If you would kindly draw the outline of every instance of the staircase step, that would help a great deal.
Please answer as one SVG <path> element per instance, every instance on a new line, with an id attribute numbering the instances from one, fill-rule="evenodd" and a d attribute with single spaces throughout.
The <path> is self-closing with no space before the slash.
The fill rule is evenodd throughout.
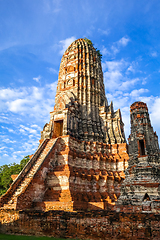
<path id="1" fill-rule="evenodd" d="M 17 196 L 20 195 L 20 194 L 27 185 L 31 182 L 32 178 L 40 165 L 43 161 L 50 150 L 55 142 L 56 142 L 56 139 L 52 140 L 52 138 L 47 144 L 38 158 L 34 165 L 35 166 L 32 166 L 30 170 L 25 177 L 25 178 L 20 184 L 13 195 L 10 201 L 13 202 L 12 204 L 13 206 L 14 201 L 15 201 Z"/>

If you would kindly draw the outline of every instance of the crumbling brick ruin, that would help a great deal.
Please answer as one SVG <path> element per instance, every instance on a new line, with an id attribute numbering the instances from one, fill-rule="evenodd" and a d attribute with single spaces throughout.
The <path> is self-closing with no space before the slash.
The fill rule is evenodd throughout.
<path id="1" fill-rule="evenodd" d="M 1 214 L 0 221 L 0 230 L 10 232 L 11 223 L 19 221 L 19 233 L 32 234 L 34 227 L 25 229 L 25 221 L 30 221 L 29 226 L 39 226 L 38 234 L 53 236 L 61 236 L 52 225 L 56 220 L 60 230 L 61 221 L 66 220 L 66 230 L 63 237 L 74 236 L 74 234 L 67 235 L 66 231 L 71 232 L 71 223 L 76 222 L 79 217 L 78 212 L 83 210 L 82 219 L 76 229 L 81 237 L 85 239 L 85 231 L 82 226 L 88 227 L 88 220 L 93 223 L 97 221 L 103 225 L 105 221 L 109 230 L 109 238 L 113 235 L 117 238 L 123 235 L 135 237 L 133 225 L 138 229 L 139 224 L 146 219 L 151 218 L 150 224 L 144 223 L 143 228 L 137 230 L 140 236 L 152 237 L 158 236 L 157 218 L 159 218 L 160 198 L 159 148 L 157 135 L 153 132 L 146 104 L 142 102 L 137 102 L 131 105 L 131 134 L 129 138 L 129 155 L 120 110 L 114 111 L 112 101 L 109 106 L 105 94 L 101 61 L 98 54 L 91 41 L 87 39 L 78 39 L 71 44 L 65 52 L 61 61 L 54 110 L 51 115 L 49 124 L 45 125 L 41 134 L 40 144 L 37 150 L 25 167 L 13 182 L 10 188 L 0 199 Z M 46 216 L 50 212 L 50 220 L 46 219 L 48 233 L 42 230 L 41 216 Z M 114 221 L 117 228 L 115 235 L 109 227 Z M 102 229 L 96 239 L 104 239 L 105 233 Z M 91 229 L 88 238 L 94 239 Z M 148 214 L 158 214 L 156 218 Z M 93 213 L 88 216 L 85 211 Z M 64 215 L 58 211 L 66 211 Z M 99 213 L 93 212 L 97 209 Z M 141 217 L 137 218 L 139 212 Z M 99 228 L 97 224 L 96 232 Z M 130 225 L 127 224 L 130 219 Z M 121 231 L 122 235 L 117 233 Z M 75 212 L 72 216 L 71 212 Z"/>
<path id="2" fill-rule="evenodd" d="M 131 121 L 131 133 L 129 137 L 129 165 L 125 172 L 125 179 L 121 187 L 121 195 L 118 200 L 117 204 L 121 209 L 121 211 L 125 211 L 136 212 L 146 211 L 153 212 L 160 212 L 160 162 L 159 149 L 158 138 L 151 125 L 150 118 L 149 119 L 148 109 L 146 104 L 142 102 L 136 102 L 131 105 L 130 111 Z"/>

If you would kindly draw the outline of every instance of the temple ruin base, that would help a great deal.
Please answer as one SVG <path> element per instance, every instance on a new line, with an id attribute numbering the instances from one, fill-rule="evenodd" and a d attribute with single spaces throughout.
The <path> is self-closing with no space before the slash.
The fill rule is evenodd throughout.
<path id="1" fill-rule="evenodd" d="M 160 239 L 160 233 L 159 229 L 160 225 L 160 215 L 151 213 L 119 213 L 112 211 L 98 211 L 78 212 L 56 211 L 50 211 L 46 212 L 42 211 L 25 211 L 5 210 L 1 210 L 0 215 L 0 232 L 8 234 L 17 234 L 42 236 L 47 236 L 68 238 L 89 239 L 95 240 L 116 239 L 152 239 L 156 240 Z"/>

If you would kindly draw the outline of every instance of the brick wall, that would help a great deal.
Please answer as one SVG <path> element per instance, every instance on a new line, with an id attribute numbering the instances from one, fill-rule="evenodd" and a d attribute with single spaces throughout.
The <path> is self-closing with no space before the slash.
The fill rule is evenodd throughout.
<path id="1" fill-rule="evenodd" d="M 98 239 L 138 239 L 160 239 L 160 215 L 156 215 L 151 213 L 118 213 L 111 211 L 101 211 L 79 212 L 50 211 L 46 212 L 38 211 L 21 211 L 5 210 L 1 210 L 0 215 L 0 233 L 16 234 L 37 235 L 44 235 L 48 236 L 68 238 L 89 239 L 97 240 Z"/>

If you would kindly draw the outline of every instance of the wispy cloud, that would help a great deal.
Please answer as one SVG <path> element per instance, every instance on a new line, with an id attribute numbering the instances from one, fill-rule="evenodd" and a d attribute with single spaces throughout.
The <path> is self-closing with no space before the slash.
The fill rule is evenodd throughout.
<path id="1" fill-rule="evenodd" d="M 108 90 L 111 91 L 120 90 L 123 83 L 123 87 L 127 88 L 127 81 L 129 81 L 125 79 L 127 79 L 123 72 L 125 72 L 124 71 L 128 65 L 128 61 L 127 63 L 124 59 L 119 60 L 121 61 L 105 61 L 107 62 L 103 63 L 104 75 L 105 84 Z"/>
<path id="2" fill-rule="evenodd" d="M 23 97 L 25 93 L 24 90 L 25 92 L 24 88 L 13 89 L 9 88 L 1 88 L 0 91 L 0 98 L 1 100 L 5 100 L 19 97 Z"/>
<path id="3" fill-rule="evenodd" d="M 40 74 L 38 77 L 34 77 L 33 80 L 34 80 L 39 83 L 39 82 L 41 78 Z"/>
<path id="4" fill-rule="evenodd" d="M 61 11 L 62 10 L 61 1 L 62 0 L 53 0 L 51 1 L 44 1 L 44 11 L 48 13 L 50 12 L 55 13 L 57 13 Z"/>
<path id="5" fill-rule="evenodd" d="M 58 71 L 56 69 L 49 67 L 51 68 L 47 68 L 49 72 L 54 74 L 58 74 Z"/>
<path id="6" fill-rule="evenodd" d="M 128 43 L 130 40 L 128 37 L 123 37 L 116 43 L 117 45 L 117 46 L 121 47 L 121 46 L 125 47 Z"/>
<path id="7" fill-rule="evenodd" d="M 2 142 L 9 143 L 15 143 L 16 141 L 15 140 L 11 140 L 8 138 L 4 139 L 3 138 Z"/>
<path id="8" fill-rule="evenodd" d="M 129 93 L 123 94 L 126 96 L 136 97 L 134 98 L 139 97 L 144 93 L 146 93 L 150 91 L 147 89 L 142 88 L 140 89 L 135 89 L 133 90 Z"/>
<path id="9" fill-rule="evenodd" d="M 34 86 L 29 88 L 25 87 L 21 88 L 12 88 L 0 89 L 0 100 L 3 107 L 3 109 L 0 108 L 0 111 L 3 111 L 5 108 L 5 112 L 8 112 L 17 113 L 21 115 L 26 115 L 26 114 L 30 117 L 39 118 L 41 119 L 46 117 L 47 114 L 48 116 L 48 112 L 52 110 L 54 105 L 54 97 L 56 92 L 56 88 L 57 82 L 56 83 L 48 84 L 44 85 L 44 87 L 36 87 Z M 6 115 L 1 115 L 0 117 L 0 121 L 6 121 L 8 120 Z M 50 97 L 46 98 L 46 91 Z"/>
<path id="10" fill-rule="evenodd" d="M 155 101 L 152 102 L 151 111 L 152 111 L 151 114 L 152 120 L 155 127 L 156 125 L 157 130 L 159 130 L 160 128 L 160 124 L 159 126 L 160 120 L 160 106 L 159 108 L 160 104 L 160 97 L 156 97 Z"/>
<path id="11" fill-rule="evenodd" d="M 98 31 L 100 34 L 108 36 L 106 35 L 109 35 L 110 31 L 109 29 L 104 30 L 99 28 Z"/>
<path id="12" fill-rule="evenodd" d="M 14 130 L 10 128 L 2 126 L 1 127 L 1 128 L 6 129 L 9 131 L 7 132 L 14 133 Z"/>
<path id="13" fill-rule="evenodd" d="M 67 38 L 64 40 L 62 40 L 59 42 L 61 47 L 60 54 L 64 54 L 65 51 L 74 40 L 75 42 L 76 38 L 73 36 L 69 38 Z"/>
<path id="14" fill-rule="evenodd" d="M 104 79 L 106 87 L 106 91 L 108 92 L 111 91 L 111 92 L 119 90 L 124 92 L 124 93 L 128 90 L 132 88 L 138 83 L 140 82 L 144 85 L 146 82 L 147 77 L 135 77 L 135 75 L 134 75 L 137 71 L 140 72 L 137 68 L 138 63 L 137 62 L 133 62 L 131 63 L 122 58 L 121 60 L 116 60 L 118 61 L 113 60 L 111 61 L 107 61 L 103 62 L 102 66 L 104 71 Z"/>
<path id="15" fill-rule="evenodd" d="M 25 125 L 20 125 L 20 132 L 22 129 L 22 132 L 28 132 L 32 134 L 37 134 L 37 130 L 33 129 L 34 128 L 23 126 Z"/>
<path id="16" fill-rule="evenodd" d="M 121 48 L 127 46 L 128 42 L 129 44 L 130 38 L 126 36 L 125 36 L 123 37 L 117 41 L 113 43 L 110 47 L 110 49 L 107 48 L 103 46 L 102 50 L 102 54 L 105 55 L 114 56 L 118 53 L 120 52 Z"/>
<path id="17" fill-rule="evenodd" d="M 149 54 L 153 57 L 157 57 L 158 55 L 159 54 L 155 51 L 153 51 Z"/>
<path id="18" fill-rule="evenodd" d="M 126 72 L 128 74 L 133 73 L 133 74 L 137 72 L 141 73 L 142 71 L 138 69 L 139 61 L 142 59 L 137 59 L 139 60 L 133 61 L 130 63 L 129 64 L 129 65 Z"/>

